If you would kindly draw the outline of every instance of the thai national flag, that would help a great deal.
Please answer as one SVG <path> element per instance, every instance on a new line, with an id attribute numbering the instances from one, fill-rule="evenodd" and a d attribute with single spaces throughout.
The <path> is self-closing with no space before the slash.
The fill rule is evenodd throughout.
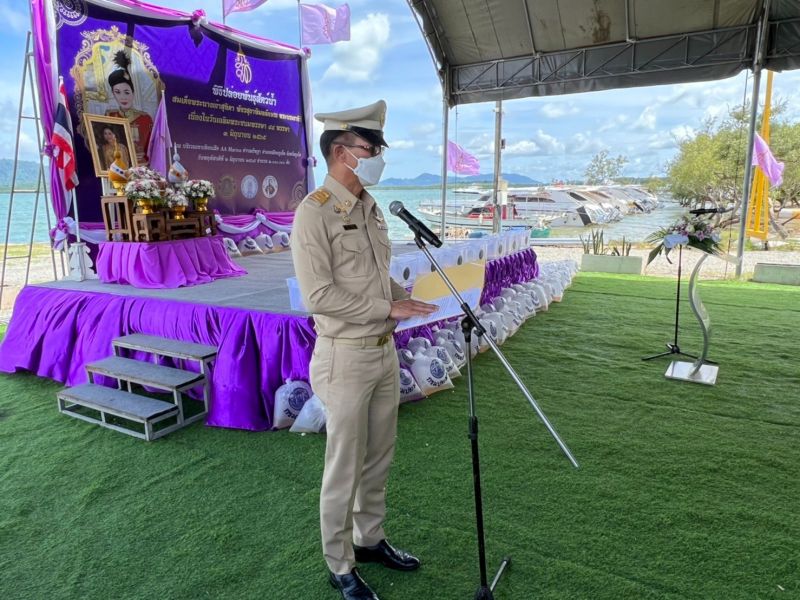
<path id="1" fill-rule="evenodd" d="M 53 158 L 56 162 L 59 173 L 66 190 L 70 191 L 76 187 L 79 181 L 76 169 L 75 154 L 73 144 L 73 136 L 71 120 L 67 105 L 66 89 L 62 78 L 59 88 L 59 100 L 57 108 L 51 142 L 53 147 Z"/>

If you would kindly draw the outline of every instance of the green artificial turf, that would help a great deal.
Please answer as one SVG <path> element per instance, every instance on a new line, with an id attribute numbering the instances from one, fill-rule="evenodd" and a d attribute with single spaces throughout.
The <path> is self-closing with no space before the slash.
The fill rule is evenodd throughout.
<path id="1" fill-rule="evenodd" d="M 716 387 L 665 380 L 668 358 L 642 363 L 640 356 L 660 352 L 672 336 L 674 282 L 667 279 L 580 274 L 561 302 L 529 322 L 502 347 L 582 466 L 572 468 L 493 356 L 482 354 L 475 364 L 489 567 L 492 573 L 504 554 L 513 559 L 496 592 L 497 600 L 663 598 L 734 599 L 800 597 L 800 435 L 800 375 L 796 343 L 800 316 L 800 289 L 735 282 L 703 283 L 701 292 L 714 325 L 711 357 L 721 364 Z M 235 431 L 192 426 L 151 444 L 60 415 L 56 409 L 56 383 L 20 374 L 0 377 L 0 593 L 4 598 L 335 599 L 327 584 L 318 537 L 318 493 L 325 441 L 323 436 Z M 387 528 L 391 541 L 420 555 L 424 565 L 417 573 L 397 573 L 369 564 L 361 571 L 383 599 L 471 599 L 478 580 L 465 381 L 456 380 L 456 389 L 401 408 L 397 453 L 389 484 Z M 687 304 L 683 306 L 682 349 L 697 352 L 701 339 Z"/>

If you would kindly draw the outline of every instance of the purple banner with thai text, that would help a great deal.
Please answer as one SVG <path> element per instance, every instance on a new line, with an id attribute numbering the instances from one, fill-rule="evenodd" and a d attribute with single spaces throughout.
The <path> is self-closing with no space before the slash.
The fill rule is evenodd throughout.
<path id="1" fill-rule="evenodd" d="M 129 163 L 149 164 L 148 146 L 160 97 L 164 93 L 171 139 L 190 178 L 211 180 L 217 192 L 209 207 L 225 214 L 243 214 L 259 208 L 271 212 L 292 211 L 307 193 L 307 151 L 303 95 L 303 58 L 296 49 L 249 44 L 246 36 L 176 18 L 166 18 L 141 7 L 98 5 L 88 0 L 55 0 L 59 74 L 64 77 L 76 133 L 75 147 L 80 184 L 76 190 L 81 221 L 100 221 L 101 182 L 96 174 L 108 168 L 117 148 Z M 83 115 L 94 115 L 88 122 Z"/>

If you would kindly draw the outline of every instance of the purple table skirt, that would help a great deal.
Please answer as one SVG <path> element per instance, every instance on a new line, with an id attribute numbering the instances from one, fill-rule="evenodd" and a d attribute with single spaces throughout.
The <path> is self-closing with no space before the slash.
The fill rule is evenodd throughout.
<path id="1" fill-rule="evenodd" d="M 13 372 L 22 369 L 71 385 L 88 382 L 83 365 L 111 355 L 113 338 L 133 333 L 140 333 L 211 345 L 218 348 L 218 356 L 210 367 L 212 399 L 207 425 L 256 430 L 271 429 L 275 391 L 287 378 L 308 380 L 308 368 L 315 337 L 310 318 L 157 299 L 59 290 L 51 288 L 29 286 L 24 288 L 17 299 L 12 319 L 0 350 L 0 371 Z"/>
<path id="2" fill-rule="evenodd" d="M 97 262 L 98 278 L 105 283 L 129 284 L 138 288 L 156 289 L 185 287 L 208 283 L 217 279 L 247 275 L 246 271 L 237 265 L 230 259 L 221 236 L 159 242 L 101 242 Z"/>
<path id="3" fill-rule="evenodd" d="M 308 381 L 308 367 L 315 340 L 311 318 L 142 297 L 133 297 L 28 286 L 23 289 L 16 301 L 13 316 L 0 349 L 0 371 L 11 373 L 22 369 L 71 385 L 87 382 L 84 365 L 111 355 L 113 338 L 132 333 L 142 333 L 219 347 L 218 357 L 211 367 L 212 402 L 206 424 L 214 426 L 262 431 L 272 427 L 275 390 L 288 378 Z M 529 250 L 487 263 L 484 301 L 508 285 L 534 278 L 538 273 L 535 252 Z M 410 337 L 424 336 L 433 339 L 431 324 L 398 333 L 395 337 L 398 345 L 404 345 Z"/>

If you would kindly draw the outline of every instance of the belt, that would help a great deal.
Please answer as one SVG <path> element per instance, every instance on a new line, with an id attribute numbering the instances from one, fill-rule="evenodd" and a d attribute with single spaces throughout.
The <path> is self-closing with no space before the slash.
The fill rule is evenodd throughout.
<path id="1" fill-rule="evenodd" d="M 386 344 L 393 339 L 393 333 L 389 332 L 381 336 L 371 336 L 356 338 L 327 338 L 332 340 L 333 345 L 346 345 L 366 347 L 379 347 Z M 329 336 L 320 336 L 324 338 Z"/>

